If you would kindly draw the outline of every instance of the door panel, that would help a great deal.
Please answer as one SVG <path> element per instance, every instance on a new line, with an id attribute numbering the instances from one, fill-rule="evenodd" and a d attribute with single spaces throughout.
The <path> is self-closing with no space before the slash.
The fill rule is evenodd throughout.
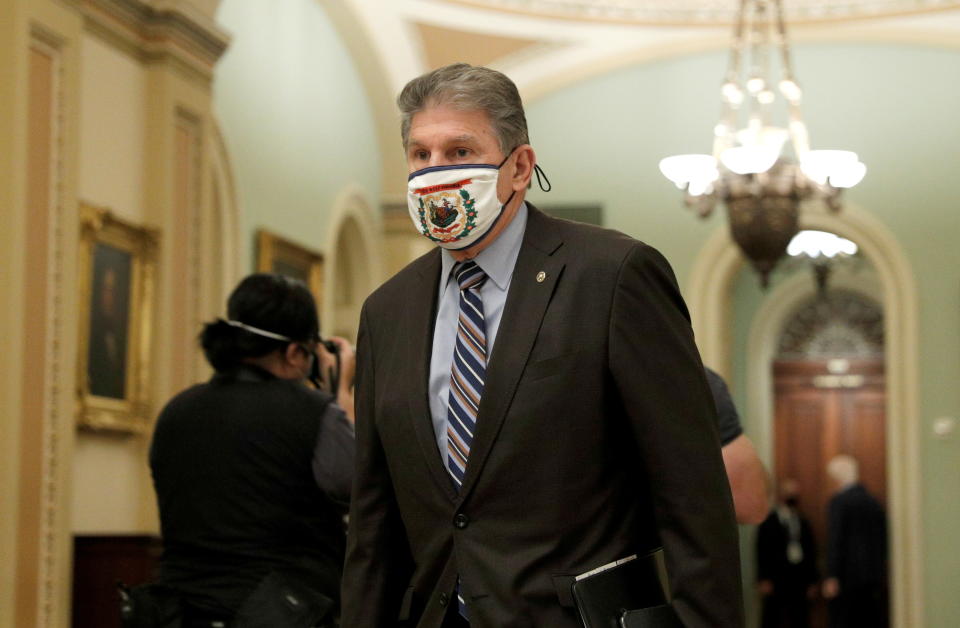
<path id="1" fill-rule="evenodd" d="M 854 456 L 860 464 L 861 481 L 872 494 L 886 505 L 886 445 L 885 408 L 886 400 L 882 362 L 870 360 L 849 360 L 847 371 L 840 375 L 830 372 L 827 362 L 795 362 L 779 361 L 774 364 L 775 402 L 774 436 L 775 468 L 777 481 L 791 477 L 798 482 L 800 490 L 800 507 L 813 528 L 821 566 L 825 563 L 826 507 L 834 490 L 826 472 L 826 466 L 832 457 L 844 453 Z M 815 627 L 825 626 L 826 616 L 824 604 L 817 602 L 811 615 L 811 625 Z"/>

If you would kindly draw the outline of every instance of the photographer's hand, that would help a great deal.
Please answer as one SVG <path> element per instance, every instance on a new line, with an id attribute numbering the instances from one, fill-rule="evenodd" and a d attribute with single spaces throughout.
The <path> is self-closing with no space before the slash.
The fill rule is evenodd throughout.
<path id="1" fill-rule="evenodd" d="M 336 394 L 337 402 L 344 410 L 350 421 L 354 422 L 354 397 L 353 388 L 356 366 L 356 355 L 354 349 L 348 340 L 340 337 L 330 337 L 329 339 L 337 345 L 340 362 L 339 385 Z"/>

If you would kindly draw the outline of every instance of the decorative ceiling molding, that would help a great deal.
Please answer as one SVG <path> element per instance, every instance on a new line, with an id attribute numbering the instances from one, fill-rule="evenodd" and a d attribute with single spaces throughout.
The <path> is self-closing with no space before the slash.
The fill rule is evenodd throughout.
<path id="1" fill-rule="evenodd" d="M 186 0 L 154 0 L 150 2 L 143 0 L 71 0 L 81 9 L 88 26 L 102 33 L 122 38 L 130 44 L 147 60 L 171 55 L 208 78 L 212 76 L 212 68 L 226 49 L 230 37 L 205 13 Z"/>
<path id="2" fill-rule="evenodd" d="M 505 12 L 551 19 L 598 22 L 658 25 L 728 25 L 736 20 L 736 3 L 731 0 L 437 0 L 437 2 L 471 7 L 488 11 Z M 783 8 L 790 23 L 827 22 L 907 15 L 960 8 L 960 2 L 952 0 L 848 0 L 841 2 L 826 0 L 792 0 Z"/>
<path id="3" fill-rule="evenodd" d="M 465 62 L 475 65 L 490 66 L 507 57 L 516 55 L 526 49 L 536 47 L 541 43 L 536 39 L 523 39 L 472 32 L 419 23 L 414 23 L 421 38 L 424 60 L 428 69 L 433 69 L 456 62 Z"/>

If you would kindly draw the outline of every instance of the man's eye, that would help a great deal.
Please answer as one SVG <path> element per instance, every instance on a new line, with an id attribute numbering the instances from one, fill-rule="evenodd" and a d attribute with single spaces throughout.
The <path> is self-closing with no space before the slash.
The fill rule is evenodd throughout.
<path id="1" fill-rule="evenodd" d="M 424 160 L 428 159 L 429 155 L 426 151 L 420 150 L 414 152 L 414 158 L 420 160 Z"/>
<path id="2" fill-rule="evenodd" d="M 456 152 L 457 157 L 462 158 L 468 157 L 470 153 L 469 149 L 462 148 L 458 148 Z"/>

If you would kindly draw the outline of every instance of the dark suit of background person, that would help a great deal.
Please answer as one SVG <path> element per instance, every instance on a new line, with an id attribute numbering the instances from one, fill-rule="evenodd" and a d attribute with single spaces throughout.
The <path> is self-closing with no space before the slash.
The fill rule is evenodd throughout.
<path id="1" fill-rule="evenodd" d="M 886 516 L 883 506 L 857 481 L 857 463 L 848 456 L 839 456 L 830 462 L 831 475 L 840 486 L 828 505 L 827 580 L 824 584 L 825 594 L 830 599 L 829 606 L 832 628 L 882 627 L 887 625 L 886 577 L 887 545 Z M 853 474 L 845 480 L 833 472 L 838 459 L 847 464 L 852 463 Z"/>
<path id="2" fill-rule="evenodd" d="M 317 604 L 337 606 L 345 541 L 343 518 L 349 496 L 354 452 L 353 429 L 346 415 L 329 394 L 304 386 L 317 336 L 317 320 L 312 298 L 303 284 L 277 275 L 254 275 L 244 280 L 231 295 L 227 320 L 208 324 L 203 335 L 204 350 L 216 371 L 210 381 L 192 387 L 173 398 L 160 413 L 150 450 L 150 464 L 157 494 L 164 550 L 160 565 L 160 584 L 173 590 L 186 603 L 186 626 L 209 625 L 215 620 L 230 621 L 249 595 L 272 573 L 307 591 Z M 284 342 L 261 334 L 290 335 Z M 352 367 L 352 354 L 343 358 Z"/>
<path id="3" fill-rule="evenodd" d="M 357 462 L 344 581 L 344 624 L 359 628 L 411 625 L 434 628 L 455 619 L 457 577 L 462 578 L 471 625 L 486 628 L 544 627 L 569 628 L 580 625 L 571 598 L 572 576 L 623 557 L 663 545 L 676 608 L 687 627 L 741 626 L 742 612 L 737 534 L 716 433 L 715 410 L 683 302 L 668 262 L 653 248 L 617 232 L 551 218 L 528 204 L 527 221 L 495 344 L 487 365 L 486 379 L 466 474 L 459 493 L 445 468 L 431 421 L 427 386 L 442 256 L 437 249 L 411 263 L 369 297 L 362 311 L 357 352 Z M 533 153 L 526 144 L 505 172 L 521 200 L 531 176 Z M 504 153 L 496 152 L 485 163 L 499 163 Z"/>
<path id="4" fill-rule="evenodd" d="M 722 450 L 722 456 L 734 503 L 736 518 L 738 523 L 755 525 L 763 521 L 769 510 L 767 472 L 757 454 L 752 442 L 743 432 L 738 412 L 725 382 L 721 376 L 710 368 L 705 368 L 706 376 L 717 411 L 717 424 Z"/>
<path id="5" fill-rule="evenodd" d="M 812 589 L 818 579 L 816 548 L 810 524 L 797 507 L 797 484 L 791 480 L 781 481 L 779 502 L 757 530 L 757 571 L 758 589 L 763 597 L 762 628 L 806 628 L 809 624 L 809 612 Z"/>

